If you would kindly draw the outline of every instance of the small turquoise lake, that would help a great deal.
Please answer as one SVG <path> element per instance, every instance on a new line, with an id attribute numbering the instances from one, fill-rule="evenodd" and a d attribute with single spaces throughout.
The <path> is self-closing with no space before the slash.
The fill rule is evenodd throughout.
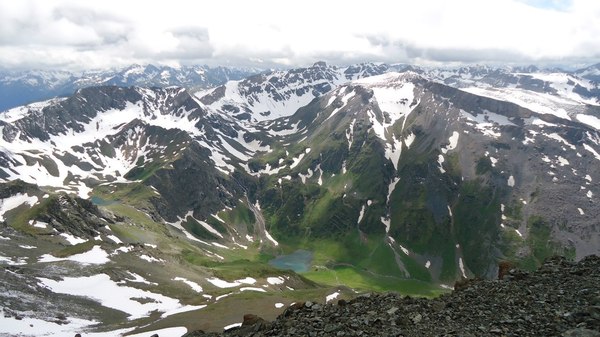
<path id="1" fill-rule="evenodd" d="M 269 261 L 269 264 L 273 266 L 278 269 L 287 270 L 292 270 L 295 272 L 305 272 L 309 271 L 313 257 L 313 253 L 309 251 L 305 250 L 298 250 L 290 254 L 285 255 L 281 255 Z"/>
<path id="2" fill-rule="evenodd" d="M 98 206 L 107 206 L 118 203 L 118 201 L 110 200 L 106 200 L 96 196 L 92 196 L 90 200 L 92 203 Z"/>

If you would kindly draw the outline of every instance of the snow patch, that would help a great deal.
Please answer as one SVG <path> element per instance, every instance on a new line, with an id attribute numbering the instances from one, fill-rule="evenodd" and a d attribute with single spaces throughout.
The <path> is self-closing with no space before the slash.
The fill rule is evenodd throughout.
<path id="1" fill-rule="evenodd" d="M 199 293 L 203 292 L 203 288 L 198 284 L 197 283 L 181 277 L 176 277 L 172 280 L 176 281 L 180 281 L 186 284 L 195 291 Z"/>
<path id="2" fill-rule="evenodd" d="M 464 263 L 462 257 L 460 257 L 459 260 L 459 267 L 461 271 L 462 276 L 463 278 L 467 278 L 467 276 L 465 270 Z"/>
<path id="3" fill-rule="evenodd" d="M 314 173 L 312 169 L 309 168 L 306 175 L 301 173 L 298 174 L 301 179 L 302 183 L 304 183 L 305 184 L 307 179 L 312 177 L 313 173 Z"/>
<path id="4" fill-rule="evenodd" d="M 338 112 L 344 108 L 349 100 L 351 98 L 355 95 L 355 91 L 353 90 L 349 93 L 348 93 L 341 98 L 342 104 L 340 107 L 334 109 L 331 113 L 325 120 L 324 122 L 328 120 L 332 117 Z"/>
<path id="5" fill-rule="evenodd" d="M 401 155 L 402 149 L 402 144 L 401 140 L 396 139 L 396 137 L 392 135 L 392 141 L 391 143 L 387 143 L 385 147 L 385 156 L 391 161 L 397 171 L 398 168 L 398 163 Z"/>
<path id="6" fill-rule="evenodd" d="M 593 154 L 596 159 L 600 160 L 600 154 L 593 148 L 589 145 L 585 143 L 583 145 L 586 150 Z"/>
<path id="7" fill-rule="evenodd" d="M 442 153 L 446 154 L 447 152 L 455 149 L 458 143 L 459 138 L 459 134 L 457 131 L 453 131 L 453 134 L 449 137 L 448 142 L 449 140 L 449 145 L 441 149 Z"/>
<path id="8" fill-rule="evenodd" d="M 40 257 L 37 261 L 43 263 L 47 262 L 70 261 L 77 262 L 85 265 L 90 264 L 102 264 L 106 263 L 110 261 L 109 254 L 100 247 L 96 245 L 93 248 L 86 252 L 79 254 L 72 255 L 64 258 L 58 258 L 53 256 L 49 254 L 45 254 Z"/>
<path id="9" fill-rule="evenodd" d="M 570 165 L 569 161 L 561 156 L 557 156 L 559 157 L 557 158 L 560 166 Z"/>
<path id="10" fill-rule="evenodd" d="M 72 235 L 68 233 L 61 233 L 60 236 L 62 237 L 70 243 L 71 245 L 75 245 L 86 242 L 88 240 L 80 238 L 79 238 Z"/>
<path id="11" fill-rule="evenodd" d="M 111 235 L 106 236 L 113 241 L 118 244 L 122 244 L 123 243 L 119 238 L 114 235 L 111 234 Z"/>
<path id="12" fill-rule="evenodd" d="M 507 181 L 507 185 L 511 187 L 514 187 L 515 185 L 515 180 L 512 174 L 508 179 Z"/>
<path id="13" fill-rule="evenodd" d="M 220 238 L 223 238 L 223 236 L 221 233 L 216 230 L 210 225 L 204 221 L 195 220 L 201 224 L 203 228 L 204 228 L 212 234 Z M 227 248 L 226 246 L 225 248 Z"/>
<path id="14" fill-rule="evenodd" d="M 575 146 L 571 144 L 562 137 L 556 133 L 549 133 L 551 134 L 546 134 L 547 137 L 555 140 L 569 147 L 570 149 L 575 150 L 576 150 L 576 148 Z"/>
<path id="15" fill-rule="evenodd" d="M 404 140 L 405 145 L 407 148 L 411 148 L 410 147 L 416 138 L 416 135 L 412 133 L 411 132 Z"/>
<path id="16" fill-rule="evenodd" d="M 262 292 L 266 292 L 266 290 L 262 288 L 252 287 L 243 287 L 239 289 L 241 290 L 239 291 L 249 291 Z"/>
<path id="17" fill-rule="evenodd" d="M 160 263 L 164 263 L 165 261 L 161 259 L 156 258 L 148 255 L 142 254 L 144 255 L 139 256 L 139 258 L 148 262 L 153 263 L 153 262 Z"/>
<path id="18" fill-rule="evenodd" d="M 224 332 L 225 331 L 233 328 L 239 327 L 243 324 L 240 322 L 239 323 L 235 323 L 231 324 L 228 325 L 223 327 Z"/>
<path id="19" fill-rule="evenodd" d="M 577 116 L 576 114 L 576 119 L 581 122 L 590 126 L 595 129 L 600 130 L 600 119 L 594 116 L 582 114 L 578 114 Z"/>
<path id="20" fill-rule="evenodd" d="M 38 201 L 38 196 L 31 196 L 24 194 L 19 193 L 15 195 L 7 198 L 0 199 L 0 221 L 6 221 L 4 217 L 5 213 L 18 207 L 24 204 L 31 206 L 35 205 Z"/>
<path id="21" fill-rule="evenodd" d="M 161 317 L 165 317 L 175 313 L 199 309 L 205 307 L 205 305 L 197 306 L 184 306 L 177 300 L 163 295 L 150 292 L 131 287 L 122 286 L 111 280 L 107 274 L 99 274 L 87 277 L 66 277 L 60 281 L 44 278 L 38 278 L 42 283 L 52 291 L 57 293 L 88 297 L 99 302 L 104 306 L 126 312 L 131 316 L 127 317 L 132 320 L 144 317 L 156 310 L 164 313 Z M 153 300 L 143 304 L 131 298 L 147 298 Z"/>
<path id="22" fill-rule="evenodd" d="M 178 221 L 172 223 L 170 222 L 165 222 L 168 224 L 176 228 L 182 232 L 188 239 L 194 241 L 199 242 L 206 245 L 210 245 L 210 244 L 204 241 L 199 239 L 192 234 L 187 231 L 182 225 L 182 223 L 188 216 L 192 216 L 193 211 L 189 211 L 183 218 L 178 216 Z"/>
<path id="23" fill-rule="evenodd" d="M 441 153 L 439 156 L 438 154 L 438 159 L 439 169 L 442 174 L 446 172 L 444 168 L 443 169 L 444 157 Z"/>
<path id="24" fill-rule="evenodd" d="M 265 229 L 264 233 L 268 240 L 272 242 L 275 246 L 278 246 L 279 244 L 270 234 L 270 233 Z"/>
<path id="25" fill-rule="evenodd" d="M 509 87 L 501 88 L 491 87 L 487 88 L 471 87 L 469 88 L 461 88 L 461 90 L 481 96 L 489 97 L 495 99 L 511 102 L 540 114 L 550 114 L 566 120 L 571 120 L 564 106 L 582 105 L 582 103 L 551 94 L 534 92 L 530 90 Z"/>
<path id="26" fill-rule="evenodd" d="M 363 205 L 359 213 L 359 216 L 357 220 L 357 223 L 360 223 L 364 215 L 365 209 L 366 209 L 366 205 Z"/>
<path id="27" fill-rule="evenodd" d="M 268 277 L 267 280 L 268 283 L 272 285 L 277 285 L 282 284 L 284 283 L 284 279 L 281 277 Z"/>
<path id="28" fill-rule="evenodd" d="M 326 296 L 326 303 L 327 303 L 337 298 L 340 294 L 337 290 L 336 292 L 335 292 L 331 294 Z"/>
<path id="29" fill-rule="evenodd" d="M 123 281 L 117 282 L 118 284 L 122 284 L 126 281 L 138 283 L 148 284 L 149 285 L 153 285 L 157 286 L 158 284 L 159 283 L 150 282 L 140 275 L 129 271 L 128 273 L 134 278 L 123 279 L 125 280 Z"/>
<path id="30" fill-rule="evenodd" d="M 256 280 L 250 277 L 249 277 L 231 282 L 226 281 L 215 277 L 211 278 L 209 278 L 206 280 L 215 286 L 221 288 L 231 288 L 240 286 L 243 284 L 255 284 Z"/>
<path id="31" fill-rule="evenodd" d="M 35 318 L 27 317 L 18 320 L 13 317 L 6 317 L 0 308 L 0 324 L 1 334 L 7 336 L 45 336 L 49 337 L 72 336 L 79 332 L 83 331 L 88 327 L 98 324 L 98 321 L 92 321 L 70 317 L 68 319 L 68 323 L 64 324 L 60 324 Z M 104 334 L 94 334 L 86 333 L 85 336 L 96 337 L 106 337 L 119 335 L 119 332 L 125 333 L 129 328 Z"/>
<path id="32" fill-rule="evenodd" d="M 157 330 L 149 331 L 137 334 L 127 335 L 127 337 L 150 337 L 154 336 L 167 337 L 179 337 L 188 332 L 187 328 L 183 327 L 172 327 L 168 328 L 165 328 Z M 92 333 L 93 334 L 86 333 L 85 336 L 88 337 L 96 337 L 96 334 Z M 112 336 L 117 336 L 120 334 L 115 334 Z M 170 313 L 171 315 L 174 313 Z"/>
<path id="33" fill-rule="evenodd" d="M 48 223 L 35 220 L 32 224 L 33 227 L 46 229 L 48 225 Z"/>

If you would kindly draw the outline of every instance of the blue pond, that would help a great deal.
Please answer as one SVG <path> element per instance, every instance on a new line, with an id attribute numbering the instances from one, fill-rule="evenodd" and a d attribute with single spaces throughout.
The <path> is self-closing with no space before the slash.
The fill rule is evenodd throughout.
<path id="1" fill-rule="evenodd" d="M 91 202 L 96 205 L 99 206 L 107 206 L 118 203 L 117 201 L 111 200 L 106 200 L 96 196 L 92 196 L 91 198 Z"/>
<path id="2" fill-rule="evenodd" d="M 276 268 L 286 270 L 290 269 L 296 272 L 307 272 L 310 268 L 313 254 L 309 251 L 305 250 L 298 250 L 290 254 L 279 256 L 269 261 L 269 264 Z"/>

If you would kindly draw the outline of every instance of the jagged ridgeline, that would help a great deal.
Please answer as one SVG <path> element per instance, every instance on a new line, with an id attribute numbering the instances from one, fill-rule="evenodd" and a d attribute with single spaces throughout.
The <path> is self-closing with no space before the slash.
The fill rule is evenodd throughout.
<path id="1" fill-rule="evenodd" d="M 115 329 L 131 318 L 153 330 L 174 326 L 217 331 L 239 319 L 244 303 L 275 317 L 283 306 L 302 298 L 324 301 L 354 290 L 389 290 L 434 297 L 463 277 L 496 277 L 499 260 L 532 269 L 555 253 L 575 260 L 600 251 L 597 204 L 600 151 L 600 92 L 591 70 L 572 73 L 541 70 L 475 67 L 455 69 L 422 69 L 404 65 L 364 64 L 341 68 L 319 62 L 311 67 L 263 73 L 209 88 L 97 86 L 78 89 L 73 95 L 11 109 L 0 114 L 0 230 L 0 262 L 13 269 L 4 287 L 35 300 L 37 293 L 61 298 L 45 309 L 56 315 L 70 307 L 81 308 L 73 317 L 104 322 Z M 67 287 L 70 281 L 150 292 L 130 296 L 137 301 L 118 305 L 99 297 L 93 310 Z M 11 307 L 6 317 L 16 317 L 39 305 L 33 300 Z M 203 311 L 207 318 L 193 324 L 182 318 Z M 163 314 L 150 317 L 152 309 Z M 237 307 L 225 315 L 223 309 Z"/>

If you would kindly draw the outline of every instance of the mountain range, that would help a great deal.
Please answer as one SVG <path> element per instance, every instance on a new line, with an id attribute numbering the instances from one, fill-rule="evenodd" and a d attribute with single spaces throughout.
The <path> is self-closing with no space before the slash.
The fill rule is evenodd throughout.
<path id="1" fill-rule="evenodd" d="M 182 327 L 176 334 L 199 329 L 217 331 L 232 324 L 247 311 L 262 312 L 267 320 L 298 298 L 328 300 L 362 290 L 389 290 L 434 297 L 463 277 L 496 278 L 501 260 L 533 270 L 548 256 L 559 254 L 575 260 L 600 252 L 600 229 L 597 224 L 600 171 L 600 90 L 598 65 L 572 72 L 526 68 L 497 68 L 478 66 L 446 69 L 368 63 L 339 68 L 319 61 L 308 68 L 268 71 L 248 76 L 219 68 L 220 76 L 172 75 L 169 81 L 155 82 L 156 76 L 110 76 L 92 81 L 72 78 L 60 85 L 74 89 L 74 94 L 9 109 L 0 114 L 0 262 L 4 266 L 0 294 L 5 304 L 3 325 L 35 335 L 26 325 L 50 320 L 62 323 L 55 333 L 73 332 L 101 321 L 100 331 L 139 332 Z M 120 302 L 85 289 L 128 291 L 129 302 Z M 149 75 L 154 67 L 134 67 Z"/>
<path id="2" fill-rule="evenodd" d="M 247 68 L 196 66 L 169 67 L 165 66 L 143 65 L 134 65 L 121 69 L 99 70 L 76 72 L 57 70 L 32 70 L 12 71 L 8 70 L 0 71 L 0 111 L 19 106 L 49 99 L 57 96 L 64 97 L 72 95 L 77 89 L 93 86 L 111 85 L 116 86 L 161 87 L 178 86 L 190 89 L 211 87 L 223 84 L 230 80 L 238 80 L 262 71 L 261 69 Z"/>

